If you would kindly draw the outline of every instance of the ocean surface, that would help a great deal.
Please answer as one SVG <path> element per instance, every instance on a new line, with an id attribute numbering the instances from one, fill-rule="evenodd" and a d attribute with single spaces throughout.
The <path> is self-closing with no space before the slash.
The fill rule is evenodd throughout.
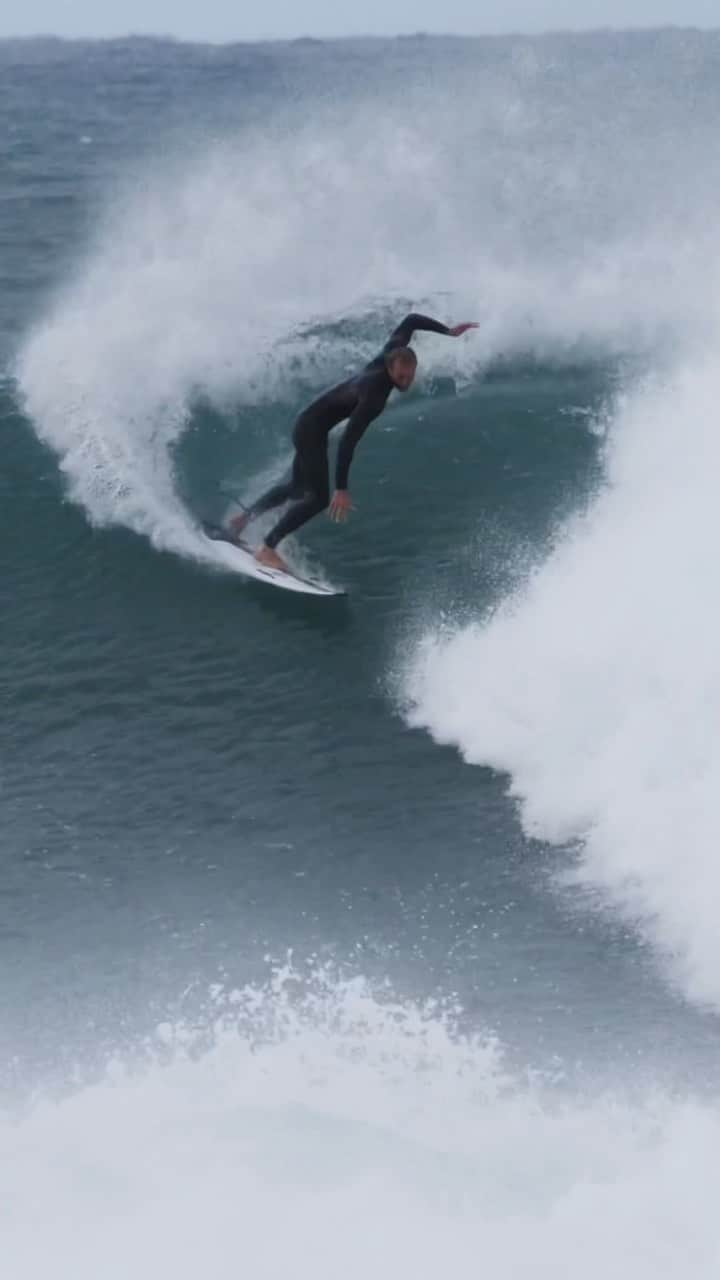
<path id="1" fill-rule="evenodd" d="M 720 328 L 720 34 L 676 31 L 567 37 L 195 46 L 146 39 L 99 43 L 0 41 L 0 1246 L 3 1280 L 147 1280 L 491 1276 L 498 1280 L 709 1280 L 720 1275 L 720 928 L 720 592 L 718 588 Z M 198 526 L 255 495 L 287 466 L 292 419 L 311 397 L 370 357 L 409 308 L 481 327 L 458 341 L 418 334 L 419 382 L 369 429 L 352 467 L 356 514 L 344 529 L 318 518 L 289 553 L 349 593 L 334 600 L 294 597 L 245 580 Z"/>

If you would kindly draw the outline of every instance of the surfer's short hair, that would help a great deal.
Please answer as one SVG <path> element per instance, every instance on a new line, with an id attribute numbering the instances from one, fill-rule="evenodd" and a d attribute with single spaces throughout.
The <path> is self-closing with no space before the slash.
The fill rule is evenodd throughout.
<path id="1" fill-rule="evenodd" d="M 386 356 L 386 366 L 390 367 L 397 363 L 409 366 L 416 367 L 418 362 L 415 351 L 410 346 L 403 346 L 392 349 Z"/>

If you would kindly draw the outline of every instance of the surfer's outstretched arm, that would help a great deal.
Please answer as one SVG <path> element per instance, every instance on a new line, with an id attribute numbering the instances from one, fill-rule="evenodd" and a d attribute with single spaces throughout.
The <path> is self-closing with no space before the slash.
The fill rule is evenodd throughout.
<path id="1" fill-rule="evenodd" d="M 382 351 L 386 354 L 397 348 L 408 346 L 415 332 L 424 331 L 436 333 L 446 336 L 457 337 L 470 329 L 478 327 L 475 323 L 466 323 L 451 327 L 431 318 L 418 313 L 409 313 L 395 329 L 386 343 Z"/>

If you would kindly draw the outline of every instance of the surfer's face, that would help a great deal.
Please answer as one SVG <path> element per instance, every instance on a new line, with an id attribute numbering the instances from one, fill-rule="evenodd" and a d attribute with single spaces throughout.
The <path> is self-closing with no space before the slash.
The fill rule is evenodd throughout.
<path id="1" fill-rule="evenodd" d="M 415 378 L 416 370 L 416 366 L 413 362 L 407 361 L 397 360 L 389 365 L 389 371 L 390 377 L 395 387 L 401 391 L 407 391 L 411 386 Z"/>

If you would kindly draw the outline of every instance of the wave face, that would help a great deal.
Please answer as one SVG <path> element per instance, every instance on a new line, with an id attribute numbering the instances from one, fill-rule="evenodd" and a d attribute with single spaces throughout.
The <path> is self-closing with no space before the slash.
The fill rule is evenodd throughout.
<path id="1" fill-rule="evenodd" d="M 562 366 L 612 368 L 601 425 L 609 430 L 606 485 L 590 511 L 561 532 L 535 529 L 528 557 L 543 566 L 492 614 L 481 591 L 476 620 L 448 634 L 445 598 L 441 626 L 430 620 L 414 663 L 403 662 L 410 721 L 459 746 L 468 760 L 508 771 L 529 832 L 548 840 L 581 842 L 580 875 L 608 892 L 667 956 L 688 994 L 714 1003 L 720 994 L 713 913 L 716 837 L 713 658 L 717 637 L 713 566 L 718 252 L 712 216 L 720 193 L 720 165 L 713 142 L 717 115 L 716 36 L 667 32 L 639 36 L 324 47 L 304 57 L 277 51 L 249 80 L 241 119 L 210 132 L 211 111 L 193 128 L 165 120 L 166 145 L 120 166 L 98 226 L 16 352 L 15 371 L 24 407 L 38 437 L 56 453 L 70 495 L 93 524 L 123 526 L 176 554 L 232 567 L 232 551 L 202 538 L 197 526 L 199 484 L 181 474 L 199 433 L 211 439 L 215 423 L 230 437 L 246 488 L 286 450 L 289 422 L 306 397 L 374 351 L 401 310 L 411 305 L 480 320 L 480 332 L 465 343 L 420 342 L 426 390 L 446 376 L 463 392 L 465 440 L 487 409 L 485 374 L 526 361 L 550 376 Z M 402 463 L 416 489 L 437 482 L 420 450 Z M 453 547 L 474 545 L 488 495 L 477 500 L 473 526 L 452 530 Z M 506 580 L 505 551 L 492 545 L 487 582 Z M 433 603 L 419 584 L 412 616 L 433 617 Z M 406 534 L 409 546 L 425 535 L 420 505 Z M 529 506 L 541 502 L 540 483 L 529 491 Z M 490 430 L 504 431 L 499 410 Z"/>

